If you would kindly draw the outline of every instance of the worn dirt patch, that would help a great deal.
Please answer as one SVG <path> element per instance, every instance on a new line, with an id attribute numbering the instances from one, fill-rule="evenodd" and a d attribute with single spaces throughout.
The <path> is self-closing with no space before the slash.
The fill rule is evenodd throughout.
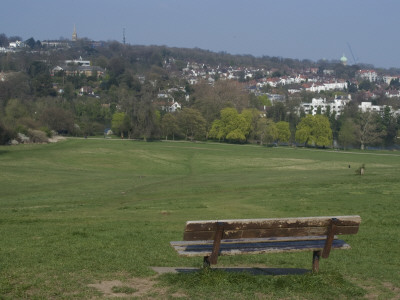
<path id="1" fill-rule="evenodd" d="M 169 295 L 167 289 L 154 286 L 158 283 L 155 281 L 155 277 L 151 277 L 149 278 L 133 278 L 123 282 L 119 280 L 103 281 L 93 284 L 89 284 L 88 286 L 96 289 L 102 293 L 104 297 L 113 297 L 117 298 L 136 297 L 146 299 L 158 299 L 163 297 L 170 296 L 176 298 L 186 297 L 187 296 L 181 293 L 177 293 Z M 132 290 L 132 293 L 115 292 L 112 290 L 118 290 L 118 288 L 128 288 Z"/>
<path id="2" fill-rule="evenodd" d="M 384 281 L 383 286 L 388 289 L 393 293 L 396 295 L 391 299 L 395 300 L 399 300 L 400 298 L 400 288 L 393 285 L 393 284 L 389 282 L 385 282 Z"/>

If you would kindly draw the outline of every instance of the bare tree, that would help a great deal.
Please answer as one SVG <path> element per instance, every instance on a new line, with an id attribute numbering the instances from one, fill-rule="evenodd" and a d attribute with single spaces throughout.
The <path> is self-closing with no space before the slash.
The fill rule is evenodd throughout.
<path id="1" fill-rule="evenodd" d="M 355 127 L 357 140 L 359 141 L 361 150 L 365 150 L 365 145 L 372 144 L 380 142 L 385 135 L 385 131 L 379 130 L 378 125 L 376 119 L 376 114 L 369 112 L 363 112 L 365 113 L 360 113 L 358 121 Z"/>

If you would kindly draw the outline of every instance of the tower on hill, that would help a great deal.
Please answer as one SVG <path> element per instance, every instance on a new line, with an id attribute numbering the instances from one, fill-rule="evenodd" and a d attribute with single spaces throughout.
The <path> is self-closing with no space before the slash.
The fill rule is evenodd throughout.
<path id="1" fill-rule="evenodd" d="M 76 27 L 74 23 L 74 28 L 72 36 L 72 40 L 73 42 L 77 41 L 78 37 L 77 36 Z"/>
<path id="2" fill-rule="evenodd" d="M 348 61 L 344 54 L 343 55 L 340 59 L 341 63 L 346 66 L 347 65 L 347 61 Z"/>

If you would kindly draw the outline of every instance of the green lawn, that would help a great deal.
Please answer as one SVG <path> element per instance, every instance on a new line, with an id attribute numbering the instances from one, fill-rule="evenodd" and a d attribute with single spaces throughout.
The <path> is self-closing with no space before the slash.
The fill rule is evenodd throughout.
<path id="1" fill-rule="evenodd" d="M 282 147 L 272 148 L 247 145 L 165 142 L 146 143 L 123 140 L 85 139 L 70 139 L 56 144 L 0 147 L 0 299 L 87 298 L 102 297 L 103 293 L 89 284 L 118 281 L 124 285 L 113 287 L 112 291 L 134 298 L 242 299 L 267 298 L 303 299 L 374 298 L 388 299 L 400 296 L 400 154 L 396 152 L 349 152 Z M 359 214 L 363 219 L 358 235 L 343 237 L 353 248 L 347 251 L 333 251 L 328 259 L 320 262 L 320 274 L 273 276 L 208 271 L 191 274 L 171 274 L 156 276 L 150 267 L 199 267 L 202 263 L 201 258 L 180 258 L 169 245 L 169 241 L 182 239 L 184 224 L 188 220 L 325 216 Z M 311 269 L 311 252 L 223 257 L 219 259 L 219 266 L 247 266 Z M 355 170 L 364 163 L 367 169 L 364 176 L 355 175 Z M 140 287 L 132 284 L 141 281 Z"/>

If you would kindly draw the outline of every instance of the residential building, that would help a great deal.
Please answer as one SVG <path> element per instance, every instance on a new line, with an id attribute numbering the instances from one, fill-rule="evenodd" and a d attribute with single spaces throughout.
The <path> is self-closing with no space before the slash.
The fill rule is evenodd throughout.
<path id="1" fill-rule="evenodd" d="M 336 118 L 342 114 L 345 106 L 351 101 L 351 97 L 349 94 L 347 98 L 343 97 L 339 97 L 335 96 L 335 99 L 331 100 L 326 100 L 326 98 L 322 99 L 323 98 L 313 98 L 311 103 L 302 103 L 301 106 L 304 110 L 306 114 L 310 114 L 315 115 L 319 112 L 322 114 L 326 114 L 329 110 L 331 114 L 335 112 Z"/>
<path id="2" fill-rule="evenodd" d="M 357 72 L 357 77 L 358 77 L 363 80 L 367 80 L 371 82 L 376 82 L 378 79 L 378 75 L 375 70 L 360 70 L 358 71 Z"/>

